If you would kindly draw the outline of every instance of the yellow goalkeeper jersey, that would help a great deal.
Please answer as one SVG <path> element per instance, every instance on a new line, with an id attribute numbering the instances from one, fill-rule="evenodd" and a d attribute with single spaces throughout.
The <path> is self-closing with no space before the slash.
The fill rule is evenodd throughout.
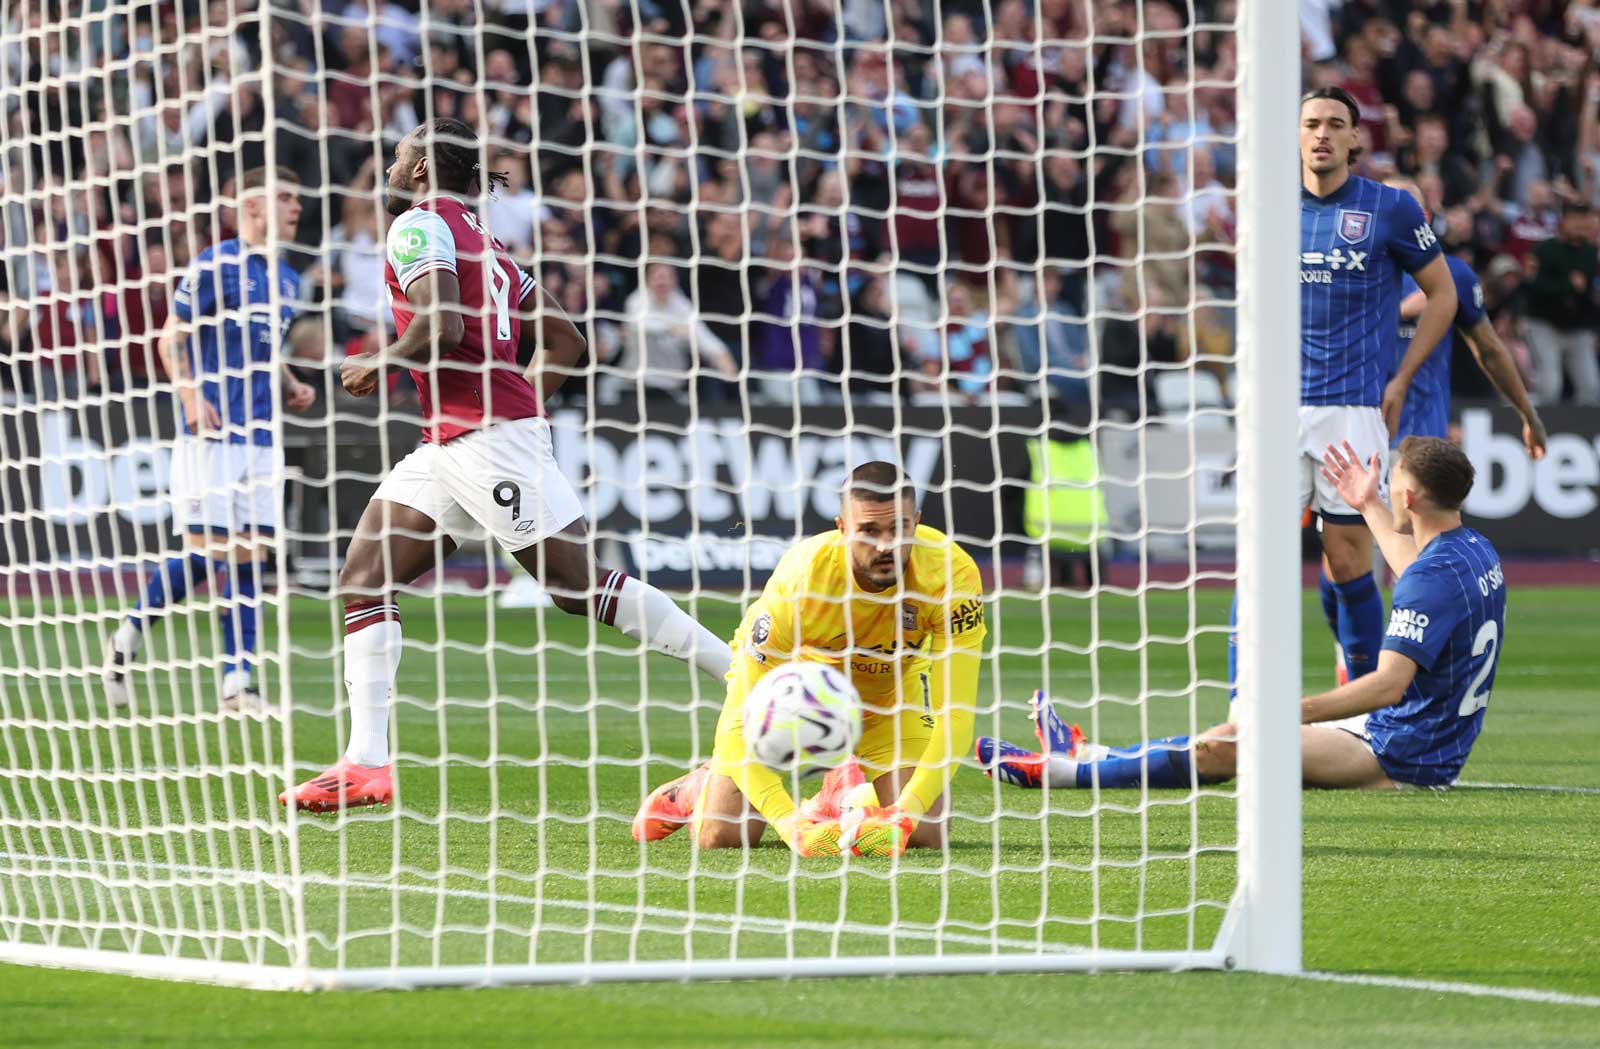
<path id="1" fill-rule="evenodd" d="M 975 562 L 959 545 L 934 528 L 922 526 L 916 530 L 909 566 L 899 587 L 876 593 L 860 588 L 850 567 L 842 533 L 835 530 L 801 541 L 782 558 L 757 601 L 747 611 L 735 635 L 727 698 L 716 747 L 719 771 L 725 768 L 768 822 L 776 822 L 793 811 L 794 804 L 776 773 L 742 760 L 743 740 L 739 715 L 749 690 L 769 669 L 795 659 L 812 659 L 840 667 L 859 691 L 867 715 L 888 715 L 912 703 L 936 719 L 926 748 L 900 803 L 920 817 L 944 790 L 971 741 L 980 650 L 986 633 L 981 579 Z"/>
<path id="2" fill-rule="evenodd" d="M 975 561 L 957 544 L 935 528 L 920 525 L 901 588 L 877 593 L 860 589 L 849 566 L 842 534 L 837 529 L 802 541 L 781 559 L 759 598 L 746 613 L 733 642 L 736 660 L 746 657 L 765 667 L 801 658 L 831 663 L 846 673 L 868 709 L 887 713 L 896 706 L 905 679 L 930 669 L 932 650 L 953 647 L 979 649 L 986 633 L 981 581 Z M 921 688 L 916 689 L 915 702 L 922 704 Z"/>

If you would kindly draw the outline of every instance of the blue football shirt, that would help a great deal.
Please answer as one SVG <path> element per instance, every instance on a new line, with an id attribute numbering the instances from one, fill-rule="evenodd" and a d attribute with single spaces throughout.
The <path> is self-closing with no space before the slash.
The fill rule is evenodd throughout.
<path id="1" fill-rule="evenodd" d="M 1447 437 L 1451 391 L 1451 363 L 1455 331 L 1472 329 L 1484 316 L 1482 287 L 1468 263 L 1450 254 L 1446 259 L 1457 293 L 1458 307 L 1453 323 L 1413 378 L 1403 409 L 1398 430 L 1391 443 L 1396 447 L 1406 435 Z M 1400 326 L 1389 373 L 1390 379 L 1415 334 L 1416 324 L 1405 320 Z M 1402 278 L 1401 301 L 1420 289 L 1409 273 Z"/>
<path id="2" fill-rule="evenodd" d="M 177 317 L 195 327 L 186 349 L 191 372 L 200 382 L 201 394 L 217 411 L 223 426 L 222 440 L 268 446 L 273 442 L 272 422 L 276 407 L 272 389 L 272 372 L 278 365 L 277 346 L 295 316 L 300 276 L 284 262 L 272 263 L 263 252 L 249 251 L 235 238 L 202 250 L 180 283 L 172 304 Z M 279 309 L 275 318 L 270 304 L 274 280 L 278 283 Z"/>
<path id="3" fill-rule="evenodd" d="M 1301 200 L 1301 301 L 1302 405 L 1379 406 L 1389 369 L 1395 333 L 1399 326 L 1400 274 L 1419 270 L 1440 253 L 1437 239 L 1414 199 L 1407 193 L 1352 175 L 1342 187 L 1322 199 L 1303 189 Z"/>
<path id="4" fill-rule="evenodd" d="M 1487 539 L 1464 525 L 1434 538 L 1402 575 L 1393 593 L 1393 609 L 1383 646 L 1415 661 L 1419 672 L 1398 703 L 1369 714 L 1366 729 L 1378 761 L 1393 780 L 1425 787 L 1454 783 L 1481 729 L 1504 639 L 1506 588 L 1498 555 Z"/>

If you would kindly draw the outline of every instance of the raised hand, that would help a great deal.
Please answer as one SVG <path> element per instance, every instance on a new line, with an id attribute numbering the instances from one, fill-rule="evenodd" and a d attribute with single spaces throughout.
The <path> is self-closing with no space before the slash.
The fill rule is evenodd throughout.
<path id="1" fill-rule="evenodd" d="M 1333 484 L 1342 499 L 1354 509 L 1362 511 L 1370 505 L 1381 503 L 1380 489 L 1382 468 L 1378 453 L 1374 453 L 1365 467 L 1349 442 L 1344 442 L 1342 451 L 1331 444 L 1326 447 L 1321 470 L 1323 477 Z"/>

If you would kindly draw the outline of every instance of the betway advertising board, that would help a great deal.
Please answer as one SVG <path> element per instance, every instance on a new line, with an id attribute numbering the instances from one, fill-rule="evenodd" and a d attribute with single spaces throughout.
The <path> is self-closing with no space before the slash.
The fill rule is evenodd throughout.
<path id="1" fill-rule="evenodd" d="M 704 409 L 692 418 L 686 406 L 650 406 L 647 425 L 633 411 L 609 409 L 597 419 L 578 411 L 560 411 L 552 417 L 554 453 L 562 473 L 576 483 L 589 521 L 601 539 L 620 545 L 633 571 L 646 576 L 709 581 L 763 580 L 795 539 L 834 527 L 842 483 L 851 467 L 874 459 L 900 463 L 921 494 L 924 523 L 959 536 L 978 555 L 993 553 L 1000 535 L 1020 533 L 1021 484 L 1028 477 L 1027 429 L 1037 425 L 1038 411 L 1024 408 L 1001 425 L 990 409 L 856 409 L 848 414 L 842 406 Z"/>
<path id="2" fill-rule="evenodd" d="M 957 535 L 980 557 L 1020 553 L 1022 497 L 1030 470 L 1027 445 L 1040 420 L 1036 409 L 843 407 L 741 409 L 735 405 L 703 408 L 692 420 L 687 406 L 651 406 L 647 424 L 630 410 L 558 411 L 552 420 L 555 453 L 562 471 L 576 485 L 608 561 L 671 582 L 735 585 L 762 580 L 796 537 L 831 527 L 848 467 L 877 457 L 901 462 L 921 493 L 925 522 Z M 66 411 L 11 405 L 0 410 L 0 564 L 36 569 L 90 563 L 108 567 L 170 547 L 171 413 L 159 396 L 100 410 Z M 1600 410 L 1561 407 L 1546 411 L 1550 454 L 1535 464 L 1521 448 L 1520 421 L 1507 409 L 1468 408 L 1459 413 L 1460 438 L 1479 475 L 1465 515 L 1504 555 L 1595 556 L 1600 549 Z M 1142 537 L 1152 557 L 1187 557 L 1184 534 L 1198 520 L 1201 554 L 1220 561 L 1232 555 L 1232 434 L 1152 427 L 1140 435 L 1106 431 L 1098 443 L 1111 532 L 1126 545 Z M 336 483 L 341 546 L 375 483 L 379 430 L 347 418 L 338 424 Z M 417 426 L 392 421 L 386 445 L 392 458 L 415 446 Z M 307 503 L 329 498 L 326 485 L 299 485 L 297 496 Z M 320 427 L 301 436 L 323 439 Z"/>
<path id="3" fill-rule="evenodd" d="M 1467 408 L 1459 413 L 1460 439 L 1477 472 L 1474 487 L 1463 509 L 1468 524 L 1487 535 L 1502 555 L 1528 554 L 1600 557 L 1600 425 L 1600 408 L 1554 407 L 1540 412 L 1550 435 L 1545 458 L 1534 462 L 1523 448 L 1521 421 L 1509 408 Z"/>

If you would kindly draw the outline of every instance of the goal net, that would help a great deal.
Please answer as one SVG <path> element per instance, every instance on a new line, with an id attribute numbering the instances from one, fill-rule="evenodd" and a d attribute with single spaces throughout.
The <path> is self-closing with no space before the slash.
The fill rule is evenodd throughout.
<path id="1" fill-rule="evenodd" d="M 1293 5 L 1244 0 L 655 3 L 647 0 L 73 3 L 10 3 L 0 47 L 4 239 L 0 395 L 0 958 L 275 988 L 1077 968 L 1299 967 L 1298 558 L 1292 471 L 1296 312 L 1289 135 L 1299 78 Z M 1036 747 L 1027 700 L 1039 688 L 1093 741 L 1123 746 L 1241 724 L 1238 781 L 1025 791 L 988 777 L 966 749 L 948 796 L 947 845 L 889 859 L 801 858 L 782 846 L 697 850 L 689 832 L 639 845 L 629 825 L 646 794 L 710 757 L 724 688 L 589 617 L 562 612 L 504 553 L 472 536 L 397 594 L 405 640 L 392 706 L 394 803 L 317 815 L 284 809 L 277 795 L 330 765 L 350 741 L 339 567 L 369 497 L 420 436 L 425 414 L 405 370 L 381 372 L 373 397 L 345 393 L 340 362 L 396 345 L 385 281 L 385 178 L 402 135 L 441 116 L 474 128 L 480 165 L 510 182 L 468 203 L 545 295 L 528 325 L 567 315 L 588 344 L 582 364 L 547 404 L 555 463 L 579 494 L 597 562 L 654 585 L 725 641 L 788 548 L 833 526 L 846 471 L 871 459 L 897 462 L 918 488 L 923 522 L 955 538 L 981 567 L 987 622 L 975 733 Z M 185 555 L 199 506 L 231 506 L 230 553 Z M 1240 700 L 1228 701 L 1229 602 L 1239 591 Z M 264 240 L 225 250 L 253 216 L 266 215 Z"/>

